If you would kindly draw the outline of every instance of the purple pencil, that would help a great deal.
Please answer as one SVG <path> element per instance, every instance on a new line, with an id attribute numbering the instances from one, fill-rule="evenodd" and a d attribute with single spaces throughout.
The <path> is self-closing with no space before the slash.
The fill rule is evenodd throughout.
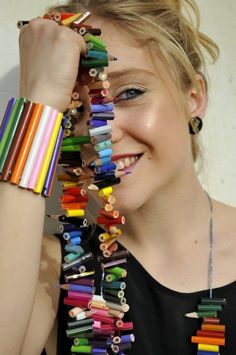
<path id="1" fill-rule="evenodd" d="M 101 120 L 90 120 L 89 123 L 90 128 L 94 128 L 103 126 L 107 125 L 107 121 L 105 120 L 99 121 Z"/>
<path id="2" fill-rule="evenodd" d="M 16 98 L 11 98 L 8 103 L 8 105 L 5 112 L 0 128 L 0 143 L 2 138 L 2 137 L 4 133 L 6 127 L 14 105 L 16 100 Z"/>
<path id="3" fill-rule="evenodd" d="M 100 105 L 92 104 L 90 108 L 91 108 L 91 113 L 100 113 L 113 111 L 114 106 L 112 105 L 114 104 L 104 104 Z"/>

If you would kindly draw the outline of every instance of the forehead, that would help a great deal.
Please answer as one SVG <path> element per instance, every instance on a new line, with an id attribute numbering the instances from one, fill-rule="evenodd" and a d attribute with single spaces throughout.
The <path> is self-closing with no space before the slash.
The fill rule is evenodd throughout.
<path id="1" fill-rule="evenodd" d="M 102 32 L 101 38 L 107 46 L 108 53 L 113 56 L 117 57 L 118 61 L 111 61 L 106 71 L 108 74 L 108 79 L 114 81 L 112 80 L 124 81 L 125 77 L 127 81 L 137 81 L 139 80 L 158 90 L 165 90 L 168 95 L 172 92 L 172 97 L 177 97 L 176 89 L 177 89 L 176 85 L 171 74 L 171 70 L 168 64 L 163 60 L 157 47 L 151 51 L 145 43 L 141 44 L 135 36 L 126 29 L 123 24 L 118 24 L 114 21 L 109 21 L 106 19 L 98 17 L 92 17 L 89 23 L 95 28 L 101 28 Z"/>
<path id="2" fill-rule="evenodd" d="M 102 32 L 101 39 L 106 43 L 109 54 L 118 58 L 118 62 L 111 62 L 109 65 L 109 71 L 118 70 L 122 69 L 123 70 L 129 69 L 131 67 L 141 68 L 147 70 L 154 71 L 153 63 L 146 47 L 140 45 L 136 38 L 120 25 L 116 23 L 103 18 L 93 17 L 89 22 L 92 26 L 97 28 L 101 28 Z M 155 61 L 158 60 L 158 58 L 155 58 Z"/>

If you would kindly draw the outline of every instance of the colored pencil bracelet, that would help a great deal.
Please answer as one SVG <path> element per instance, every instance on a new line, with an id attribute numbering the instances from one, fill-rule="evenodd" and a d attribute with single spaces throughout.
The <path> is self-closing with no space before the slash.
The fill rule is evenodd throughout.
<path id="1" fill-rule="evenodd" d="M 49 196 L 50 192 L 51 182 L 53 178 L 60 152 L 60 148 L 63 136 L 63 129 L 62 124 L 63 114 L 48 106 L 31 102 L 25 98 L 12 98 L 9 101 L 0 129 L 0 181 L 8 181 L 21 187 L 30 189 L 45 196 Z M 44 187 L 46 181 L 48 186 Z M 50 169 L 50 176 L 47 175 Z M 53 157 L 53 166 L 51 163 Z"/>

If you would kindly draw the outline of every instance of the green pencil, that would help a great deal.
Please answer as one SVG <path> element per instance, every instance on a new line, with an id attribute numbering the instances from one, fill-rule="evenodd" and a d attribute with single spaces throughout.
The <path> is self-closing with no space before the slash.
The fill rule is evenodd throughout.
<path id="1" fill-rule="evenodd" d="M 217 313 L 218 312 L 214 311 L 209 312 L 211 311 L 207 312 L 196 312 L 186 313 L 184 316 L 188 318 L 203 318 L 207 317 L 205 318 L 211 317 L 215 318 L 217 317 Z"/>
<path id="2" fill-rule="evenodd" d="M 0 144 L 0 173 L 1 173 L 4 167 L 9 152 L 15 135 L 24 109 L 24 104 L 27 100 L 24 98 L 18 98 L 14 106 L 11 114 L 6 128 Z"/>

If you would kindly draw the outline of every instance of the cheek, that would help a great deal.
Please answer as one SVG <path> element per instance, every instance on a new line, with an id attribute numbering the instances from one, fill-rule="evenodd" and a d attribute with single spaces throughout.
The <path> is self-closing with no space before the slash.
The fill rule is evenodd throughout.
<path id="1" fill-rule="evenodd" d="M 129 136 L 130 136 L 140 143 L 147 143 L 158 128 L 159 122 L 158 124 L 159 117 L 157 110 L 153 106 L 153 104 L 147 102 L 142 104 L 124 107 L 115 107 L 115 118 L 117 125 L 121 129 Z"/>
<path id="2" fill-rule="evenodd" d="M 154 100 L 144 103 L 140 105 L 117 110 L 117 121 L 126 132 L 141 143 L 147 146 L 154 151 L 157 145 L 162 145 L 166 146 L 171 145 L 174 149 L 180 147 L 180 143 L 186 139 L 190 135 L 187 134 L 187 124 L 183 110 L 173 102 L 163 95 L 162 97 L 158 97 Z"/>

